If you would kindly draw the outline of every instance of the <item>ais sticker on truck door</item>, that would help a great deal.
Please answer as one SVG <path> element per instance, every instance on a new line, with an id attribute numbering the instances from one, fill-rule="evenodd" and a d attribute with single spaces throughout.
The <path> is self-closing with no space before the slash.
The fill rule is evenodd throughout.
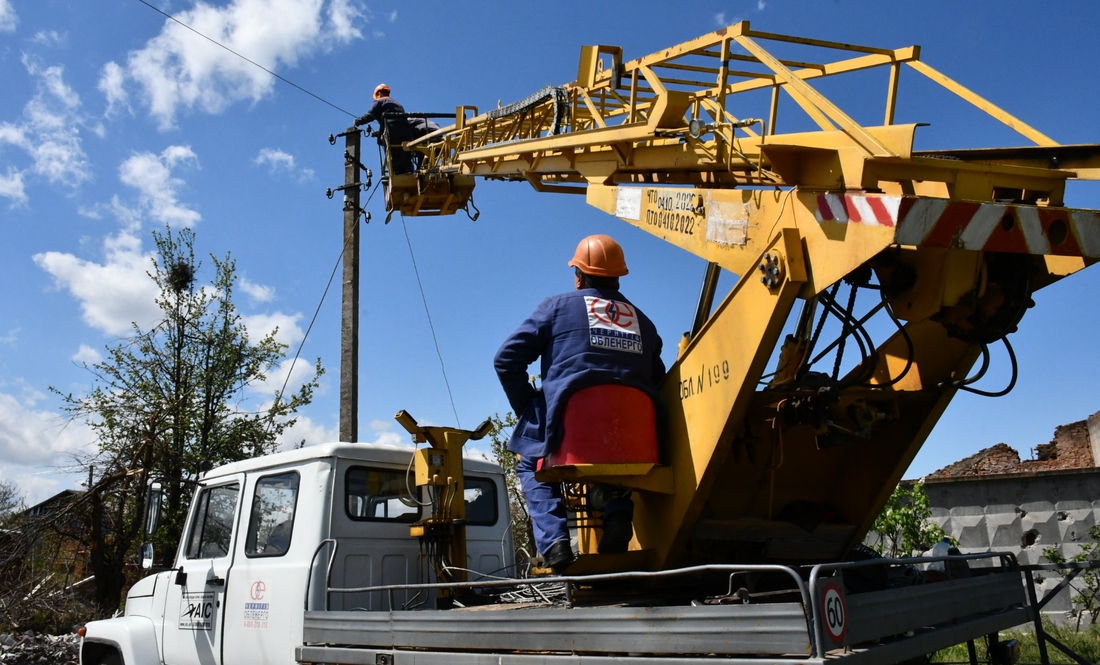
<path id="1" fill-rule="evenodd" d="M 215 602 L 214 593 L 209 592 L 201 593 L 184 593 L 181 599 L 179 629 L 188 630 L 212 630 Z"/>
<path id="2" fill-rule="evenodd" d="M 641 333 L 637 314 L 633 307 L 628 303 L 591 296 L 585 296 L 589 326 L 590 346 L 619 351 L 639 354 L 643 352 Z"/>

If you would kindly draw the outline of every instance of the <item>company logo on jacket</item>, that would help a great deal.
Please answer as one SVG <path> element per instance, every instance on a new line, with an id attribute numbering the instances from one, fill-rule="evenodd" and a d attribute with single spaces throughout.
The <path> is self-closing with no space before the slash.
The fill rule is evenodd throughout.
<path id="1" fill-rule="evenodd" d="M 590 334 L 590 346 L 606 349 L 639 354 L 643 352 L 641 331 L 637 314 L 633 307 L 628 303 L 591 296 L 585 296 Z"/>

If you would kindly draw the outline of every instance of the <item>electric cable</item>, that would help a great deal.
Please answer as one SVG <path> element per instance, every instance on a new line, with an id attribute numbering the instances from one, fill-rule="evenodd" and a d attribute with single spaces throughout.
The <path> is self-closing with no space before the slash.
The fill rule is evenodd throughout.
<path id="1" fill-rule="evenodd" d="M 402 226 L 408 246 L 417 283 L 419 288 L 432 337 L 440 364 L 443 377 L 455 418 L 459 428 L 461 428 L 461 422 L 457 412 L 450 384 L 447 375 L 443 358 L 440 349 L 435 329 L 433 324 L 421 279 L 405 221 L 402 215 L 401 220 Z"/>
<path id="2" fill-rule="evenodd" d="M 261 65 L 212 38 L 202 33 L 171 15 L 144 0 L 138 1 L 181 26 L 262 70 L 274 77 L 311 96 L 325 104 L 354 118 L 359 116 L 344 109 Z"/>
<path id="3" fill-rule="evenodd" d="M 431 505 L 431 501 L 425 502 L 421 502 L 411 488 L 410 479 L 412 472 L 413 466 L 416 456 L 416 444 L 414 441 L 414 450 L 408 465 L 405 476 L 405 487 L 410 501 L 421 507 Z M 398 499 L 405 503 L 405 501 L 402 497 Z"/>
<path id="4" fill-rule="evenodd" d="M 276 407 L 279 403 L 288 383 L 293 370 L 311 330 L 315 322 L 335 276 L 351 238 L 349 237 L 343 245 L 339 254 L 335 265 L 311 320 L 305 332 L 293 359 L 282 386 L 276 396 L 273 406 L 268 411 Z M 372 189 L 366 201 L 362 207 L 365 208 L 377 190 L 380 183 L 377 183 Z"/>

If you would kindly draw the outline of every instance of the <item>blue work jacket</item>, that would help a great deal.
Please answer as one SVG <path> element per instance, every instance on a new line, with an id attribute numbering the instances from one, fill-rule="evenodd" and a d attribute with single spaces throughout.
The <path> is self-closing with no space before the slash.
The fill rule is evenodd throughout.
<path id="1" fill-rule="evenodd" d="M 494 365 L 510 404 L 518 418 L 508 449 L 523 456 L 544 457 L 558 447 L 562 434 L 562 418 L 567 398 L 578 390 L 598 384 L 621 384 L 639 388 L 647 392 L 659 407 L 657 385 L 664 378 L 665 368 L 661 359 L 662 341 L 653 323 L 617 290 L 588 288 L 546 298 L 503 344 L 495 356 Z M 527 367 L 541 356 L 541 390 L 536 390 L 528 380 Z"/>
<path id="2" fill-rule="evenodd" d="M 383 121 L 383 115 L 389 113 L 404 114 L 406 109 L 400 104 L 388 96 L 374 101 L 366 113 L 355 120 L 356 127 L 373 122 L 378 122 L 381 128 Z M 389 119 L 389 127 L 391 143 L 397 144 L 411 140 L 419 135 L 410 120 L 405 118 Z"/>

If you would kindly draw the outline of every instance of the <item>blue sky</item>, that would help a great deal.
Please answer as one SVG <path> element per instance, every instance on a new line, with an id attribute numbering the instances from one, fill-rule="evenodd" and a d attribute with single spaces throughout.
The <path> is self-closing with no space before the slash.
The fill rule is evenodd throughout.
<path id="1" fill-rule="evenodd" d="M 90 375 L 79 365 L 155 313 L 145 274 L 152 246 L 150 230 L 168 224 L 196 229 L 200 254 L 232 252 L 242 277 L 239 307 L 255 334 L 279 326 L 281 339 L 297 348 L 341 248 L 341 211 L 322 192 L 343 182 L 341 151 L 324 139 L 348 126 L 350 118 L 179 28 L 136 0 L 0 0 L 0 267 L 0 477 L 17 482 L 33 502 L 81 481 L 61 470 L 72 454 L 95 446 L 87 427 L 63 422 L 48 386 L 79 393 L 89 388 Z M 1092 3 L 780 1 L 666 3 L 362 2 L 358 0 L 223 0 L 209 4 L 158 0 L 154 3 L 345 110 L 363 113 L 376 83 L 385 81 L 409 111 L 447 111 L 462 103 L 486 108 L 518 99 L 545 85 L 573 81 L 581 44 L 620 44 L 629 59 L 747 18 L 760 30 L 892 47 L 922 44 L 923 59 L 1063 143 L 1100 143 L 1096 122 L 1100 85 L 1093 70 L 1100 48 L 1092 33 L 1100 12 Z M 690 325 L 703 262 L 584 205 L 583 198 L 537 194 L 523 184 L 480 183 L 475 194 L 482 218 L 414 218 L 406 221 L 462 425 L 508 409 L 490 364 L 497 346 L 545 295 L 572 288 L 566 261 L 581 236 L 610 233 L 623 243 L 631 269 L 623 291 L 650 315 L 665 336 L 669 364 L 680 333 Z M 1098 268 L 1043 290 L 1013 340 L 1020 362 L 1020 385 L 1005 399 L 958 396 L 906 475 L 919 476 L 1001 440 L 1023 452 L 1050 439 L 1053 427 L 1100 411 L 1096 345 Z M 361 441 L 401 443 L 391 415 L 404 408 L 423 422 L 454 423 L 399 218 L 387 226 L 377 197 L 362 242 Z M 905 71 L 898 122 L 931 122 L 918 133 L 918 149 L 1023 144 L 1027 142 Z M 316 399 L 286 441 L 335 439 L 338 412 L 339 280 L 303 348 L 304 358 L 321 357 L 328 370 Z M 823 90 L 840 106 L 867 125 L 880 123 L 882 96 L 857 83 Z M 1066 202 L 1073 207 L 1100 208 L 1100 187 L 1072 182 Z M 982 387 L 997 390 L 1008 378 L 1000 351 Z M 268 384 L 249 394 L 257 406 L 274 391 Z M 373 145 L 366 144 L 366 162 L 377 163 Z"/>

